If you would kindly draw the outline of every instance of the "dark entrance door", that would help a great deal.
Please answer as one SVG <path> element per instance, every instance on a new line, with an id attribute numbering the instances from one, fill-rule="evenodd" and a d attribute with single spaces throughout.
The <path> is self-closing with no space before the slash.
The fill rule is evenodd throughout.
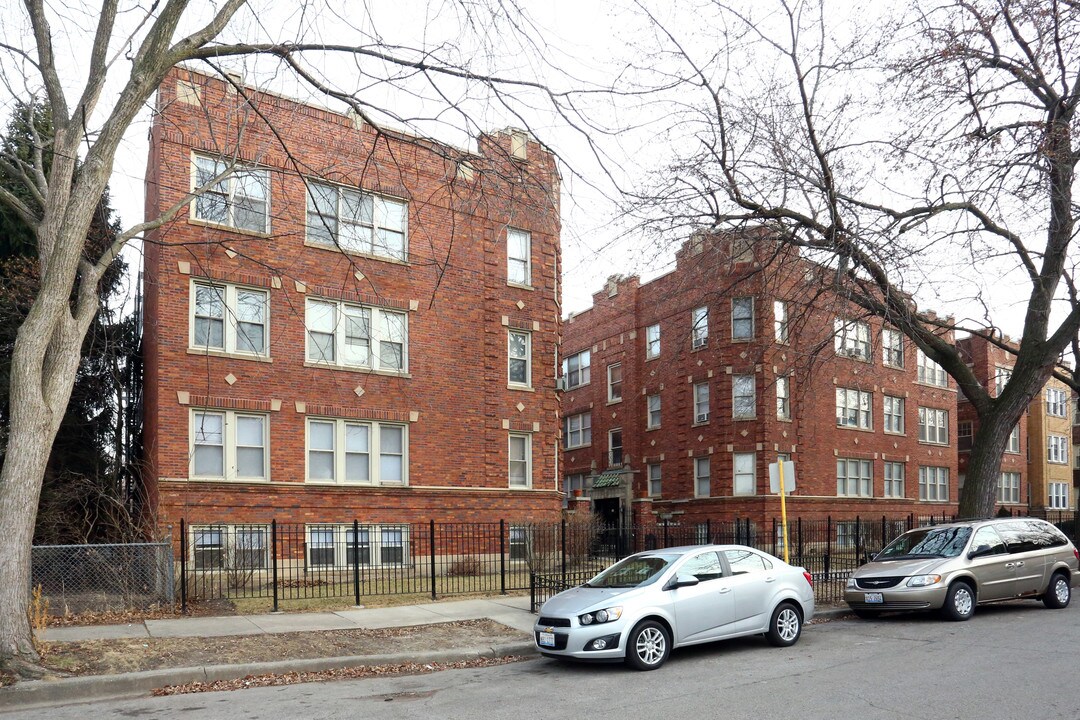
<path id="1" fill-rule="evenodd" d="M 620 558 L 628 554 L 628 547 L 627 536 L 629 531 L 624 520 L 621 508 L 621 502 L 619 498 L 594 499 L 594 513 L 598 516 L 601 526 L 599 541 L 599 551 L 601 555 L 616 558 Z"/>

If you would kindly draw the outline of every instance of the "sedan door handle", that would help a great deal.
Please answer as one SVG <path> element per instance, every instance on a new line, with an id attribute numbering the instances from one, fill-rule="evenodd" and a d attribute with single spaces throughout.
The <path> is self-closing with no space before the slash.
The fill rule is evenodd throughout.
<path id="1" fill-rule="evenodd" d="M 771 576 L 769 576 L 765 578 L 765 582 L 770 583 L 775 581 L 775 577 Z"/>
<path id="2" fill-rule="evenodd" d="M 724 587 L 719 589 L 719 593 L 721 594 L 725 594 L 729 592 L 730 592 L 731 588 L 729 587 Z"/>

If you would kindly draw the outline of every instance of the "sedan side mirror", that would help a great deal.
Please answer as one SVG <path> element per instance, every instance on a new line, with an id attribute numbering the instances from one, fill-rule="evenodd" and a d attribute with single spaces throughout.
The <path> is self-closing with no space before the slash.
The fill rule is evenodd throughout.
<path id="1" fill-rule="evenodd" d="M 696 586 L 700 581 L 696 576 L 690 575 L 678 575 L 670 580 L 665 587 L 665 590 L 672 590 L 681 587 Z"/>

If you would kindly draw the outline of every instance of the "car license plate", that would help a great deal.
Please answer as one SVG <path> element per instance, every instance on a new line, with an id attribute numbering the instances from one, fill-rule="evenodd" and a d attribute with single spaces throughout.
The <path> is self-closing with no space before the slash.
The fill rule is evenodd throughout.
<path id="1" fill-rule="evenodd" d="M 548 632 L 539 632 L 539 645 L 547 647 L 555 647 L 555 634 Z"/>
<path id="2" fill-rule="evenodd" d="M 883 603 L 883 597 L 882 593 L 864 593 L 864 602 L 870 604 L 878 604 Z"/>

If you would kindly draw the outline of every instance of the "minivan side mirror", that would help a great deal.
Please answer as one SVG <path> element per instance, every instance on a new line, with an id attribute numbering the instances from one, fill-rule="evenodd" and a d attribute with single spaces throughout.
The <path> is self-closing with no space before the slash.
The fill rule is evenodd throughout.
<path id="1" fill-rule="evenodd" d="M 969 559 L 973 559 L 993 554 L 994 552 L 994 547 L 988 544 L 984 544 L 973 548 L 969 551 L 968 556 Z"/>
<path id="2" fill-rule="evenodd" d="M 696 586 L 700 581 L 696 576 L 690 575 L 677 575 L 668 582 L 664 589 L 667 590 L 671 590 L 683 587 Z"/>

